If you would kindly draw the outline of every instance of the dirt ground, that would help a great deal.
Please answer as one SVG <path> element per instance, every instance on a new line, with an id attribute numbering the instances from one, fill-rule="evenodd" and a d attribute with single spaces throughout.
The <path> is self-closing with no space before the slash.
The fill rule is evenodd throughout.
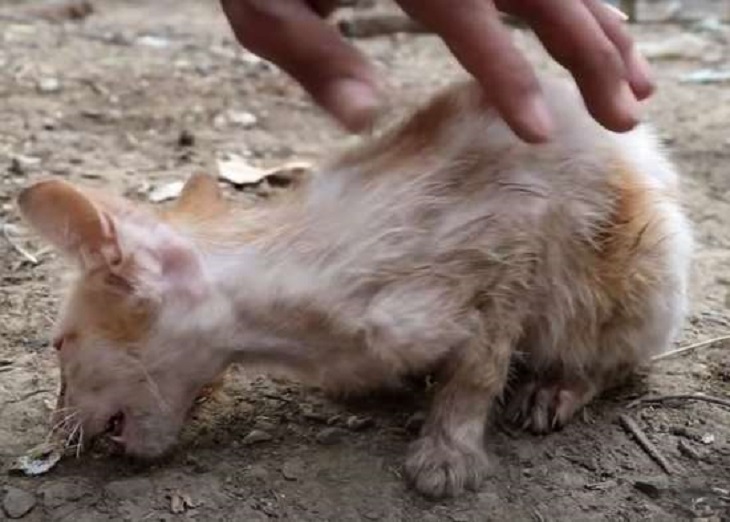
<path id="1" fill-rule="evenodd" d="M 5 473 L 15 457 L 43 439 L 57 384 L 57 369 L 47 336 L 57 306 L 56 279 L 63 267 L 55 255 L 42 251 L 37 266 L 24 259 L 4 237 L 0 242 L 0 517 L 23 513 L 23 520 L 308 520 L 315 521 L 656 520 L 730 520 L 730 410 L 721 406 L 692 400 L 628 408 L 639 395 L 702 392 L 719 397 L 730 396 L 730 343 L 719 343 L 658 363 L 631 387 L 594 402 L 580 420 L 545 438 L 507 430 L 495 421 L 487 439 L 492 471 L 480 492 L 443 502 L 428 502 L 407 489 L 402 480 L 401 462 L 425 402 L 412 395 L 377 397 L 355 403 L 333 403 L 314 390 L 236 370 L 219 399 L 202 405 L 175 455 L 151 467 L 95 453 L 65 460 L 47 475 L 31 479 Z M 288 78 L 236 48 L 215 1 L 158 0 L 104 2 L 85 22 L 61 24 L 0 18 L 0 216 L 8 235 L 34 253 L 42 247 L 31 238 L 17 237 L 19 219 L 12 201 L 18 189 L 36 177 L 50 174 L 143 197 L 149 187 L 183 179 L 227 152 L 243 155 L 256 165 L 273 165 L 289 159 L 319 159 L 348 138 L 315 109 Z M 729 85 L 680 82 L 682 75 L 700 69 L 730 67 L 730 26 L 691 32 L 693 41 L 680 44 L 680 59 L 655 59 L 660 90 L 648 109 L 684 175 L 684 197 L 697 233 L 692 310 L 680 346 L 730 333 L 730 94 Z M 398 36 L 360 41 L 361 47 L 387 71 L 395 108 L 411 105 L 461 73 L 436 39 L 425 36 Z M 630 413 L 673 466 L 674 474 L 666 474 L 617 423 L 620 413 Z M 671 26 L 637 26 L 636 37 L 653 52 L 689 31 Z M 520 33 L 516 37 L 539 67 L 552 68 L 530 36 Z"/>

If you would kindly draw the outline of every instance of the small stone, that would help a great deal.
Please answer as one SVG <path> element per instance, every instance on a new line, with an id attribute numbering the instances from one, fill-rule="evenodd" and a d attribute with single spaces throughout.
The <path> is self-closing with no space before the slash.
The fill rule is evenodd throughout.
<path id="1" fill-rule="evenodd" d="M 158 49 L 163 49 L 168 47 L 171 45 L 171 41 L 167 38 L 161 36 L 151 35 L 145 35 L 137 38 L 136 43 L 139 45 L 151 48 Z"/>
<path id="2" fill-rule="evenodd" d="M 8 169 L 9 173 L 17 176 L 22 175 L 26 172 L 25 171 L 22 164 L 18 158 L 15 157 L 11 159 L 10 165 Z"/>
<path id="3" fill-rule="evenodd" d="M 193 456 L 188 455 L 185 460 L 186 464 L 191 467 L 192 471 L 196 473 L 206 473 L 210 471 L 209 466 L 202 462 L 197 458 Z"/>
<path id="4" fill-rule="evenodd" d="M 297 458 L 292 459 L 288 460 L 282 465 L 281 472 L 283 476 L 286 480 L 294 481 L 298 480 L 301 476 L 304 469 L 304 463 L 301 459 Z"/>
<path id="5" fill-rule="evenodd" d="M 259 430 L 265 432 L 270 432 L 275 430 L 276 426 L 269 418 L 265 417 L 260 417 L 255 420 L 254 426 L 254 430 Z"/>
<path id="6" fill-rule="evenodd" d="M 39 92 L 49 94 L 58 92 L 61 88 L 60 82 L 57 78 L 53 77 L 46 77 L 40 79 L 37 85 Z"/>
<path id="7" fill-rule="evenodd" d="M 249 112 L 245 111 L 229 111 L 227 114 L 227 118 L 230 123 L 237 126 L 245 129 L 253 127 L 257 124 L 258 118 L 253 114 Z"/>
<path id="8" fill-rule="evenodd" d="M 13 487 L 6 487 L 3 502 L 3 509 L 8 517 L 12 519 L 16 519 L 21 518 L 31 511 L 35 507 L 36 503 L 35 496 L 21 489 Z"/>
<path id="9" fill-rule="evenodd" d="M 340 423 L 343 417 L 339 414 L 334 414 L 327 419 L 326 424 L 330 426 L 332 426 L 336 425 Z"/>
<path id="10" fill-rule="evenodd" d="M 659 498 L 661 494 L 661 489 L 654 484 L 649 482 L 641 481 L 637 481 L 632 485 L 638 490 L 653 499 Z"/>
<path id="11" fill-rule="evenodd" d="M 677 446 L 680 453 L 689 458 L 696 460 L 701 460 L 701 456 L 688 442 L 683 440 L 679 440 Z"/>
<path id="12" fill-rule="evenodd" d="M 11 163 L 9 167 L 9 173 L 13 174 L 17 176 L 21 176 L 28 172 L 28 170 L 33 168 L 37 166 L 41 163 L 41 159 L 34 157 L 18 155 L 11 158 Z"/>
<path id="13" fill-rule="evenodd" d="M 715 441 L 715 436 L 710 433 L 706 433 L 702 435 L 700 440 L 703 444 L 708 445 L 712 445 Z"/>
<path id="14" fill-rule="evenodd" d="M 195 145 L 195 137 L 193 133 L 186 129 L 185 129 L 180 132 L 178 139 L 178 146 L 183 147 L 191 147 Z"/>
<path id="15" fill-rule="evenodd" d="M 359 431 L 367 429 L 371 427 L 375 424 L 373 419 L 370 417 L 364 417 L 350 416 L 346 421 L 346 425 L 348 429 L 355 431 Z"/>
<path id="16" fill-rule="evenodd" d="M 263 480 L 268 480 L 269 476 L 269 473 L 267 469 L 261 465 L 255 464 L 250 467 L 248 473 L 250 477 L 257 478 Z"/>
<path id="17" fill-rule="evenodd" d="M 326 423 L 328 418 L 326 414 L 319 412 L 308 410 L 304 410 L 301 414 L 304 419 L 320 423 Z"/>
<path id="18" fill-rule="evenodd" d="M 51 508 L 56 508 L 68 502 L 73 502 L 78 500 L 90 493 L 89 489 L 86 486 L 86 484 L 74 481 L 49 482 L 39 489 L 39 494 L 45 506 Z"/>
<path id="19" fill-rule="evenodd" d="M 325 445 L 333 445 L 339 443 L 345 436 L 347 432 L 340 428 L 332 427 L 322 429 L 316 436 L 316 439 L 318 443 Z"/>
<path id="20" fill-rule="evenodd" d="M 265 431 L 264 430 L 254 429 L 242 440 L 242 444 L 247 445 L 251 445 L 272 440 L 273 439 L 272 435 Z"/>

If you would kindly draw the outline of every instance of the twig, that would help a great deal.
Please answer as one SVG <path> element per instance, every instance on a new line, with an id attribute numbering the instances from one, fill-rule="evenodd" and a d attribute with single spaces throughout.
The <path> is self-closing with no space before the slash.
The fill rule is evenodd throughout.
<path id="1" fill-rule="evenodd" d="M 14 250 L 17 252 L 33 265 L 35 266 L 39 264 L 39 259 L 25 249 L 12 238 L 8 230 L 8 224 L 6 223 L 2 225 L 2 232 L 4 237 Z"/>
<path id="2" fill-rule="evenodd" d="M 702 341 L 660 354 L 656 355 L 651 358 L 651 362 L 655 362 L 684 354 L 688 352 L 706 348 L 717 343 L 730 340 L 730 335 L 726 335 Z"/>
<path id="3" fill-rule="evenodd" d="M 621 424 L 636 440 L 639 445 L 646 451 L 648 455 L 654 459 L 665 472 L 670 475 L 672 474 L 672 469 L 669 463 L 652 442 L 648 438 L 640 427 L 632 418 L 625 414 L 620 414 L 619 419 Z"/>
<path id="4" fill-rule="evenodd" d="M 702 401 L 723 406 L 730 408 L 730 399 L 705 395 L 705 394 L 698 393 L 696 394 L 685 394 L 667 395 L 648 397 L 641 397 L 631 402 L 627 407 L 630 408 L 642 403 L 655 403 L 676 400 L 693 400 Z"/>

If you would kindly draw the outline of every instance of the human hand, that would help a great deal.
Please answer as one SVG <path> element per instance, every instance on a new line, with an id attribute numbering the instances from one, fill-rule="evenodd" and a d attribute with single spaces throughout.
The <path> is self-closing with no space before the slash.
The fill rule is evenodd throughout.
<path id="1" fill-rule="evenodd" d="M 551 117 L 544 103 L 534 71 L 520 51 L 512 43 L 509 33 L 500 20 L 499 11 L 518 17 L 531 27 L 553 58 L 569 70 L 574 77 L 593 117 L 611 131 L 628 131 L 638 123 L 640 101 L 654 92 L 648 63 L 638 54 L 620 13 L 600 0 L 418 0 L 396 0 L 404 11 L 439 35 L 463 67 L 479 81 L 488 97 L 514 132 L 527 142 L 544 142 L 551 134 Z M 224 10 L 239 42 L 250 51 L 276 64 L 298 81 L 320 105 L 350 130 L 358 131 L 371 123 L 380 106 L 380 89 L 374 69 L 361 52 L 344 40 L 336 29 L 322 19 L 336 7 L 337 0 L 221 0 Z"/>

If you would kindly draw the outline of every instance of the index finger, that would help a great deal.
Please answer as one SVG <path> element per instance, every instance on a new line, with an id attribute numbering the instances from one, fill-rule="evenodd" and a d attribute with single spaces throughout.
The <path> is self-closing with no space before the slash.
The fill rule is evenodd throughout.
<path id="1" fill-rule="evenodd" d="M 464 68 L 475 77 L 500 114 L 519 137 L 528 142 L 541 142 L 547 140 L 552 130 L 551 117 L 543 99 L 537 78 L 528 62 L 512 42 L 508 31 L 503 25 L 499 14 L 492 0 L 399 0 L 399 4 L 407 13 L 435 31 L 443 40 L 452 53 Z"/>

